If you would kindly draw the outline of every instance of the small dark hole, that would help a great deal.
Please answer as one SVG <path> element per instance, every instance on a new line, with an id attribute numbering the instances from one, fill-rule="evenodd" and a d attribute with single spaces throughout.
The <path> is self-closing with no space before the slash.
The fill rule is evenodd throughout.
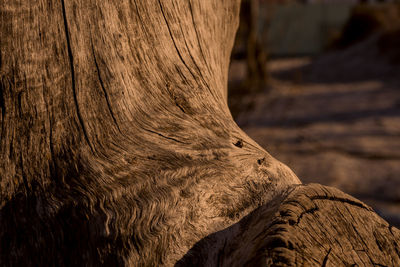
<path id="1" fill-rule="evenodd" d="M 234 144 L 235 146 L 241 148 L 243 147 L 243 141 L 241 140 L 239 140 L 235 143 Z"/>

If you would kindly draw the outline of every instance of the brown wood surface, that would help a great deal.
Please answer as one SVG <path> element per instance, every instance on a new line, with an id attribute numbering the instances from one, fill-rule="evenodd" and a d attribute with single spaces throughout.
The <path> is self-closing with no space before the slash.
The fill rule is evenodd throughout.
<path id="1" fill-rule="evenodd" d="M 381 218 L 367 205 L 337 189 L 316 184 L 294 186 L 266 205 L 262 206 L 231 227 L 213 234 L 199 241 L 175 266 L 400 266 L 400 231 L 396 228 L 391 226 Z"/>
<path id="2" fill-rule="evenodd" d="M 289 168 L 272 157 L 238 128 L 231 116 L 226 101 L 229 57 L 238 23 L 239 1 L 206 1 L 132 0 L 110 1 L 76 0 L 0 0 L 0 105 L 1 109 L 0 172 L 0 266 L 121 266 L 170 266 L 183 257 L 196 242 L 209 235 L 232 225 L 261 205 L 269 205 L 270 201 L 285 192 L 289 186 L 301 183 Z"/>

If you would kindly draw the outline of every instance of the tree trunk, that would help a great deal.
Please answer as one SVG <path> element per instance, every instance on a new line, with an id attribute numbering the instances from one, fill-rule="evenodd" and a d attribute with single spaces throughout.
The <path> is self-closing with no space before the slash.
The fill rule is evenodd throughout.
<path id="1" fill-rule="evenodd" d="M 172 265 L 184 257 L 193 245 L 203 238 L 234 224 L 258 207 L 276 207 L 276 199 L 284 199 L 289 189 L 301 182 L 286 166 L 276 160 L 240 130 L 233 120 L 227 106 L 227 74 L 229 57 L 238 23 L 239 1 L 189 1 L 148 0 L 95 1 L 89 0 L 45 1 L 0 0 L 0 98 L 1 109 L 0 194 L 0 262 L 5 266 L 124 265 L 145 266 Z M 255 221 L 270 227 L 270 217 L 253 217 Z M 399 249 L 394 236 L 386 235 L 392 249 Z M 390 254 L 385 264 L 398 263 L 398 258 Z M 382 220 L 375 216 L 371 220 L 377 225 Z"/>

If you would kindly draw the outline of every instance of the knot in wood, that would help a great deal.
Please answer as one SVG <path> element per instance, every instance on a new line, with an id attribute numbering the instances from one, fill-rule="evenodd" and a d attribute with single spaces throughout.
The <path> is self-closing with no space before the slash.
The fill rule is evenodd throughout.
<path id="1" fill-rule="evenodd" d="M 241 148 L 243 147 L 243 141 L 244 140 L 240 139 L 235 143 L 234 144 L 235 146 Z"/>

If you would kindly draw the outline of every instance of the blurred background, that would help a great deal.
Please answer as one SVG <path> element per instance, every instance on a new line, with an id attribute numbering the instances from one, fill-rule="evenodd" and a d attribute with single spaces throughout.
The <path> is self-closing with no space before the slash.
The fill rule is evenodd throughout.
<path id="1" fill-rule="evenodd" d="M 243 0 L 241 11 L 241 21 L 232 55 L 229 76 L 229 103 L 233 116 L 242 129 L 275 157 L 291 167 L 304 183 L 314 182 L 336 187 L 364 201 L 391 224 L 400 227 L 400 1 L 314 0 Z"/>

